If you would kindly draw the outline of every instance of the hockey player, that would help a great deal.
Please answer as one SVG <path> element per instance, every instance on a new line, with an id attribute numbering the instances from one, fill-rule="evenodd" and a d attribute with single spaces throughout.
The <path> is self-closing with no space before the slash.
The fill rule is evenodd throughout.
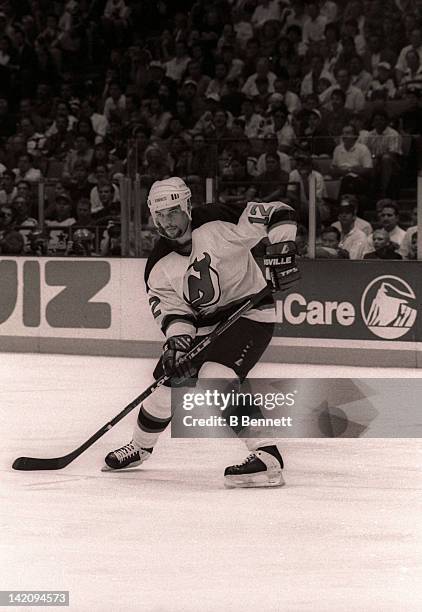
<path id="1" fill-rule="evenodd" d="M 154 371 L 154 378 L 173 372 L 173 379 L 191 377 L 202 379 L 245 379 L 250 369 L 257 363 L 272 338 L 275 316 L 274 300 L 269 296 L 239 319 L 190 363 L 180 361 L 192 347 L 197 339 L 208 333 L 249 297 L 263 290 L 267 282 L 249 250 L 265 237 L 270 240 L 266 250 L 270 276 L 277 290 L 286 290 L 299 276 L 295 261 L 295 243 L 296 225 L 293 208 L 281 202 L 261 203 L 248 202 L 243 211 L 219 206 L 198 207 L 191 211 L 191 191 L 182 179 L 175 177 L 153 183 L 148 198 L 148 205 L 154 222 L 161 236 L 146 264 L 145 279 L 152 314 L 166 338 L 162 355 Z M 107 455 L 105 461 L 109 469 L 121 469 L 138 465 L 150 457 L 160 434 L 171 421 L 171 384 L 159 387 L 141 406 L 131 442 Z M 282 475 L 283 461 L 274 440 L 247 439 L 246 444 L 251 452 L 242 464 L 227 467 L 225 471 L 225 485 L 235 487 L 278 486 L 284 484 Z"/>

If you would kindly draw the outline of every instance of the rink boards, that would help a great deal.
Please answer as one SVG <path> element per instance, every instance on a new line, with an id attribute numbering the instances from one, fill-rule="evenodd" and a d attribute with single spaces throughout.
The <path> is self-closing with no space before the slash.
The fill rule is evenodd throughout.
<path id="1" fill-rule="evenodd" d="M 63 353 L 147 357 L 159 356 L 163 337 L 153 321 L 144 286 L 145 260 L 132 259 L 0 258 L 0 334 L 2 351 Z M 422 289 L 421 262 L 355 262 L 326 261 L 301 261 L 302 280 L 288 296 L 277 296 L 277 323 L 275 336 L 264 357 L 268 361 L 278 362 L 413 367 L 421 367 L 422 335 L 420 308 Z"/>

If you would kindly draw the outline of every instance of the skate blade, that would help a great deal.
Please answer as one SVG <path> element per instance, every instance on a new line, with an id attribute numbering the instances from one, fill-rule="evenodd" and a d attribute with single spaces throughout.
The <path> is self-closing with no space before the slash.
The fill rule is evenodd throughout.
<path id="1" fill-rule="evenodd" d="M 224 486 L 229 489 L 234 488 L 259 488 L 280 487 L 286 484 L 281 473 L 274 475 L 270 477 L 264 473 L 265 474 L 242 477 L 229 475 L 224 477 Z"/>
<path id="2" fill-rule="evenodd" d="M 115 472 L 113 473 L 122 472 L 127 472 L 138 471 L 133 469 L 137 467 L 143 462 L 141 461 L 138 462 L 134 463 L 130 466 L 128 466 L 125 468 L 112 468 L 106 465 L 102 466 L 101 471 L 104 472 Z"/>

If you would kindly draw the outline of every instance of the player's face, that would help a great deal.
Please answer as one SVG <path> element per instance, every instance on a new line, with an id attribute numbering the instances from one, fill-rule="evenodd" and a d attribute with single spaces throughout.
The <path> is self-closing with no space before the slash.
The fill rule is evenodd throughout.
<path id="1" fill-rule="evenodd" d="M 154 220 L 160 232 L 168 238 L 174 240 L 183 236 L 187 229 L 189 222 L 189 216 L 178 206 L 154 212 Z"/>

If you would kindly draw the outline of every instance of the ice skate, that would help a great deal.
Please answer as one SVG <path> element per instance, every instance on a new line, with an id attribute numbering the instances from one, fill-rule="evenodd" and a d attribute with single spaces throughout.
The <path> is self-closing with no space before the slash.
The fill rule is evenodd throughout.
<path id="1" fill-rule="evenodd" d="M 246 459 L 240 464 L 227 467 L 224 474 L 224 483 L 227 488 L 277 487 L 285 484 L 282 474 L 283 460 L 276 446 L 268 446 L 256 450 L 250 453 Z"/>
<path id="2" fill-rule="evenodd" d="M 116 450 L 109 453 L 105 458 L 106 467 L 105 465 L 102 471 L 107 471 L 124 469 L 138 466 L 149 458 L 152 452 L 152 448 L 147 449 L 139 447 L 132 440 L 131 442 Z"/>

